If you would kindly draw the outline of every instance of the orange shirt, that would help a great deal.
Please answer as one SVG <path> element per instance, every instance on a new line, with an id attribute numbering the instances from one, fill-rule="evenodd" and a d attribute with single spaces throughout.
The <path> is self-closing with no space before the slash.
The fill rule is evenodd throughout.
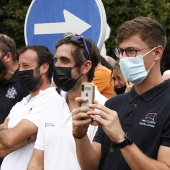
<path id="1" fill-rule="evenodd" d="M 101 66 L 97 68 L 96 67 L 95 73 L 95 77 L 94 77 L 92 82 L 96 85 L 101 94 L 105 96 L 105 97 L 109 99 L 114 96 L 114 83 L 111 77 L 111 70 L 105 67 L 106 66 Z"/>

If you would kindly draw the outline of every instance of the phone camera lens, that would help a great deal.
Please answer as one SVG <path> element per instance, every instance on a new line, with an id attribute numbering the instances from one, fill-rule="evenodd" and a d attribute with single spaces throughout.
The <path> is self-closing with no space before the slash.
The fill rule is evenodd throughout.
<path id="1" fill-rule="evenodd" d="M 82 91 L 84 91 L 84 85 L 82 85 Z"/>

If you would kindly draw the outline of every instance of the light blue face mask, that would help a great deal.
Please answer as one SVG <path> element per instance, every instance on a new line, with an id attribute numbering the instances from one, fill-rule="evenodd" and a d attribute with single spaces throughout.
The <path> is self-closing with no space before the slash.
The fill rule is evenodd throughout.
<path id="1" fill-rule="evenodd" d="M 124 77 L 126 80 L 131 82 L 135 84 L 139 84 L 140 83 L 146 78 L 154 64 L 155 64 L 156 61 L 152 64 L 148 71 L 146 71 L 143 60 L 143 57 L 155 49 L 157 47 L 154 47 L 154 48 L 142 56 L 143 55 L 141 55 L 134 57 L 121 57 L 120 60 L 120 68 Z"/>

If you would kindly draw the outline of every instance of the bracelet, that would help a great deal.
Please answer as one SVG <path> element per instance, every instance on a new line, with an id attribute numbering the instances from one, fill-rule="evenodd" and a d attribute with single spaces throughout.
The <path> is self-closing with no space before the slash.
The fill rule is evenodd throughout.
<path id="1" fill-rule="evenodd" d="M 72 133 L 73 137 L 77 139 L 81 139 L 87 134 L 87 130 L 82 133 L 80 134 L 76 134 L 73 130 Z"/>

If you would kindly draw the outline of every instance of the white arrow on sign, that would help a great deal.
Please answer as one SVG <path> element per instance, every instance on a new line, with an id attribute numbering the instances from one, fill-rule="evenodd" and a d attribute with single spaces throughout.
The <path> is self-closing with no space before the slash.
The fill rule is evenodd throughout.
<path id="1" fill-rule="evenodd" d="M 92 26 L 90 25 L 74 15 L 66 10 L 63 10 L 65 21 L 66 22 L 52 23 L 46 23 L 34 24 L 34 33 L 35 35 L 40 34 L 57 34 L 62 33 L 71 32 L 79 34 L 81 34 L 87 30 Z"/>

